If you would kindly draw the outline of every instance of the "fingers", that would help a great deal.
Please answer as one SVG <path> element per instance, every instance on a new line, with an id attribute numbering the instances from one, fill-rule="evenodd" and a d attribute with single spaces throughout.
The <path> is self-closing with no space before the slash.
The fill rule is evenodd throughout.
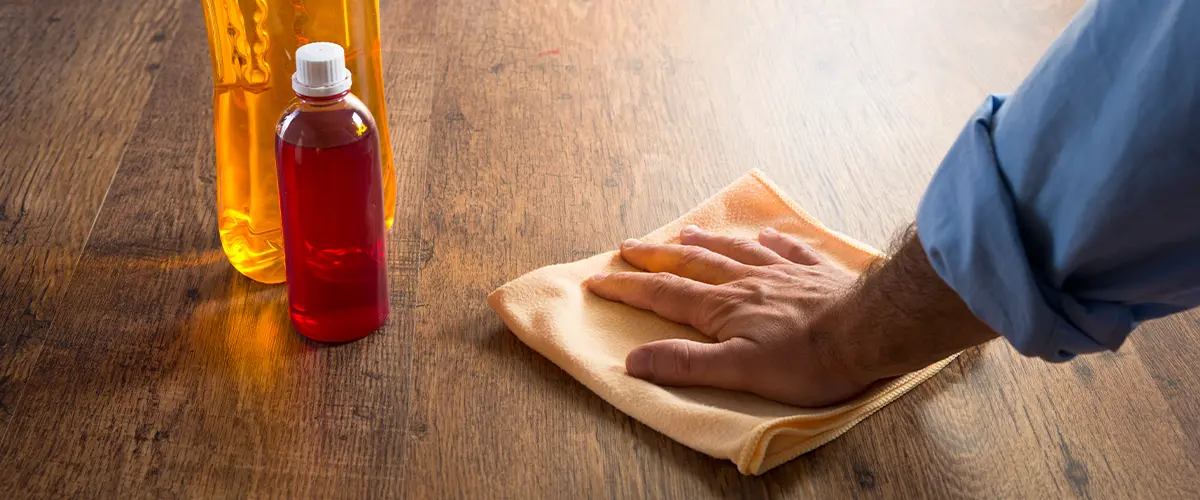
<path id="1" fill-rule="evenodd" d="M 632 376 L 662 385 L 679 386 L 708 386 L 736 390 L 744 390 L 747 377 L 747 355 L 752 345 L 747 339 L 735 338 L 719 343 L 704 343 L 681 339 L 672 339 L 653 342 L 635 348 L 626 358 L 626 370 Z"/>
<path id="2" fill-rule="evenodd" d="M 789 261 L 799 264 L 814 265 L 821 262 L 821 257 L 813 248 L 799 239 L 779 232 L 771 227 L 762 231 L 759 236 L 759 241 L 763 246 Z"/>
<path id="3" fill-rule="evenodd" d="M 762 266 L 786 263 L 784 258 L 755 241 L 737 237 L 704 231 L 695 225 L 685 227 L 680 234 L 681 242 L 685 245 L 698 246 L 728 257 L 747 265 Z"/>
<path id="4" fill-rule="evenodd" d="M 716 292 L 717 287 L 665 273 L 622 272 L 606 275 L 598 275 L 591 278 L 586 282 L 588 288 L 592 293 L 605 299 L 624 303 L 633 307 L 654 312 L 666 319 L 700 328 L 701 312 L 699 305 L 706 296 Z"/>
<path id="5" fill-rule="evenodd" d="M 730 258 L 697 246 L 692 246 L 646 243 L 633 239 L 622 242 L 621 255 L 624 260 L 635 267 L 654 273 L 667 273 L 710 284 L 721 284 L 731 281 L 741 274 L 741 264 Z"/>

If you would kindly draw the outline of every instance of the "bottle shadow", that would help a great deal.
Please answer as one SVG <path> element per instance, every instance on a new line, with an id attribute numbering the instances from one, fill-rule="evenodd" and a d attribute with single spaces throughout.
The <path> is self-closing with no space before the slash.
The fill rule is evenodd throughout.
<path id="1" fill-rule="evenodd" d="M 195 304 L 189 314 L 179 320 L 176 326 L 195 357 L 192 361 L 211 376 L 216 375 L 229 382 L 241 392 L 254 393 L 269 392 L 283 380 L 294 376 L 306 363 L 300 360 L 323 345 L 297 334 L 291 327 L 287 311 L 286 286 L 279 284 L 262 284 L 245 277 L 222 260 L 205 265 L 200 283 L 186 291 Z"/>

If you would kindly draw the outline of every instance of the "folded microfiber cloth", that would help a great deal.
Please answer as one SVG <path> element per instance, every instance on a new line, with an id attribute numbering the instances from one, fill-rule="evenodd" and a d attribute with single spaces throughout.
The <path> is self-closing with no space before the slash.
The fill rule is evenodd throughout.
<path id="1" fill-rule="evenodd" d="M 665 320 L 652 313 L 598 298 L 585 289 L 582 282 L 596 273 L 635 270 L 621 259 L 618 252 L 609 252 L 576 262 L 540 268 L 502 286 L 490 295 L 487 302 L 520 339 L 613 405 L 656 430 L 689 447 L 714 457 L 733 460 L 742 474 L 760 474 L 828 442 L 942 369 L 954 356 L 915 372 L 877 384 L 859 397 L 839 405 L 816 409 L 798 408 L 745 393 L 708 387 L 663 387 L 626 375 L 625 356 L 635 347 L 651 341 L 673 338 L 712 341 L 690 327 Z M 642 238 L 645 242 L 678 243 L 678 232 L 691 223 L 706 230 L 754 239 L 763 228 L 771 227 L 804 240 L 829 259 L 859 274 L 882 255 L 872 248 L 825 227 L 779 191 L 762 173 L 754 170 L 685 215 Z"/>

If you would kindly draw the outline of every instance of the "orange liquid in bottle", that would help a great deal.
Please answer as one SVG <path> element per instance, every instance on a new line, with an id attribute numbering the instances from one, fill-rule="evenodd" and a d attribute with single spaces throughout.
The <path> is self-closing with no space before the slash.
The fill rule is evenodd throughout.
<path id="1" fill-rule="evenodd" d="M 376 118 L 381 148 L 385 223 L 388 228 L 392 226 L 396 192 L 394 168 L 384 101 L 380 50 L 378 0 L 202 0 L 207 24 L 214 83 L 213 93 L 219 230 L 223 248 L 232 265 L 244 275 L 263 283 L 278 283 L 286 280 L 275 156 L 275 129 L 278 117 L 294 97 L 291 87 L 295 49 L 310 42 L 328 41 L 346 48 L 346 66 L 354 77 L 351 92 L 360 98 Z"/>

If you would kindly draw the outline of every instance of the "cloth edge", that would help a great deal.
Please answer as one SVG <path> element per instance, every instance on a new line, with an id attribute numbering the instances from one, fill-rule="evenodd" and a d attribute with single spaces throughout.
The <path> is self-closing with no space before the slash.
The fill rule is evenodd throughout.
<path id="1" fill-rule="evenodd" d="M 788 431 L 779 427 L 800 416 L 782 417 L 760 424 L 746 439 L 736 457 L 729 458 L 743 475 L 760 475 L 801 455 L 827 444 L 879 410 L 938 373 L 961 353 L 957 353 L 917 371 L 903 376 L 886 386 L 873 401 L 841 413 L 831 412 L 831 418 L 847 414 L 856 414 L 852 419 L 832 429 L 822 431 L 792 448 L 766 456 L 766 451 L 771 439 Z M 722 196 L 736 186 L 752 178 L 785 205 L 797 218 L 816 232 L 832 236 L 831 241 L 850 248 L 869 257 L 865 261 L 887 257 L 882 252 L 854 238 L 826 226 L 802 208 L 759 170 L 754 168 L 680 216 L 650 232 L 647 237 L 677 225 L 689 217 L 701 207 Z M 542 342 L 531 343 L 528 337 L 518 332 L 526 328 L 503 303 L 503 299 L 512 285 L 543 268 L 567 264 L 559 263 L 529 271 L 501 285 L 487 296 L 488 305 L 520 340 L 544 357 Z M 574 373 L 555 362 L 562 369 L 594 393 L 595 389 Z M 640 423 L 664 434 L 669 434 L 638 419 Z M 599 253 L 589 258 L 612 253 L 612 251 Z"/>
<path id="2" fill-rule="evenodd" d="M 914 372 L 907 374 L 887 385 L 873 401 L 840 414 L 830 415 L 834 417 L 850 414 L 856 414 L 852 419 L 831 429 L 820 432 L 816 437 L 800 443 L 791 449 L 780 451 L 768 456 L 765 451 L 769 446 L 770 440 L 781 434 L 786 434 L 789 428 L 776 428 L 798 417 L 784 417 L 775 421 L 765 422 L 753 431 L 753 438 L 746 443 L 736 462 L 740 473 L 750 475 L 760 475 L 791 460 L 833 441 L 878 411 L 934 376 L 962 354 L 959 352 Z"/>

